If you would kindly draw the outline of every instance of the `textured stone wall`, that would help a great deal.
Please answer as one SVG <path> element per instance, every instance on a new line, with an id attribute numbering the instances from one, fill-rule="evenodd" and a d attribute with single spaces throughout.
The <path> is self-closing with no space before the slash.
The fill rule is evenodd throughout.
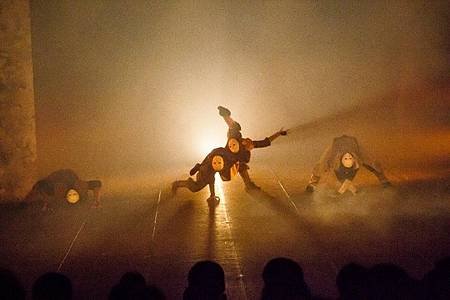
<path id="1" fill-rule="evenodd" d="M 0 202 L 15 201 L 22 199 L 29 190 L 35 180 L 36 150 L 35 119 L 31 41 L 30 6 L 29 0 L 0 0 Z"/>

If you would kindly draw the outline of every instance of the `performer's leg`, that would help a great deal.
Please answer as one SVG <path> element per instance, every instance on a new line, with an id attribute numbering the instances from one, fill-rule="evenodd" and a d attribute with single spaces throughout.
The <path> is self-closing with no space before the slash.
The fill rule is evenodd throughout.
<path id="1" fill-rule="evenodd" d="M 103 183 L 99 180 L 90 180 L 92 181 L 88 181 L 88 189 L 93 191 L 94 202 L 94 206 L 96 207 L 100 206 L 100 191 L 102 184 Z"/>
<path id="2" fill-rule="evenodd" d="M 223 117 L 224 120 L 228 126 L 229 129 L 227 135 L 229 138 L 232 137 L 242 137 L 241 132 L 240 134 L 241 128 L 240 124 L 231 118 L 231 114 L 230 110 L 224 107 L 218 105 L 219 115 Z"/>
<path id="3" fill-rule="evenodd" d="M 239 166 L 239 173 L 244 182 L 246 189 L 246 191 L 257 190 L 261 189 L 260 188 L 260 187 L 255 184 L 251 179 L 249 175 L 248 170 L 249 168 L 247 164 L 243 163 L 242 162 Z"/>
<path id="4" fill-rule="evenodd" d="M 186 180 L 178 180 L 173 182 L 172 185 L 172 193 L 175 194 L 178 188 L 188 188 L 188 181 L 193 179 L 189 178 Z"/>
<path id="5" fill-rule="evenodd" d="M 188 180 L 182 180 L 174 181 L 172 184 L 172 192 L 175 193 L 178 188 L 186 188 L 190 190 L 192 192 L 197 192 L 204 188 L 207 184 L 208 183 L 204 183 L 201 181 L 195 181 L 191 178 L 186 179 Z"/>
<path id="6" fill-rule="evenodd" d="M 54 184 L 51 182 L 44 179 L 45 180 L 40 180 L 33 186 L 31 190 L 27 195 L 25 199 L 30 202 L 35 201 L 42 201 L 43 203 L 42 210 L 44 211 L 48 209 L 48 200 L 49 198 L 54 196 Z"/>
<path id="7" fill-rule="evenodd" d="M 322 174 L 328 170 L 329 169 L 328 162 L 330 160 L 331 150 L 331 146 L 329 146 L 324 152 L 321 156 L 319 160 L 314 167 L 310 179 L 306 188 L 307 193 L 308 192 L 312 192 L 316 190 Z"/>
<path id="8" fill-rule="evenodd" d="M 370 164 L 363 163 L 363 166 L 375 175 L 378 179 L 382 185 L 384 187 L 388 187 L 392 185 L 386 177 L 382 169 L 374 163 L 373 165 L 368 165 Z"/>
<path id="9" fill-rule="evenodd" d="M 362 161 L 362 165 L 371 172 L 375 175 L 382 185 L 384 187 L 388 187 L 392 185 L 386 177 L 383 170 L 378 161 L 377 162 L 362 145 L 359 145 L 360 156 Z"/>

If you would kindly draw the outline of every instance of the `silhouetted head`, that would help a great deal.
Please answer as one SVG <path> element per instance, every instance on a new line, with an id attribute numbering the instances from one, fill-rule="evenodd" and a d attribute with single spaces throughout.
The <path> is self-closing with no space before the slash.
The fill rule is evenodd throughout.
<path id="1" fill-rule="evenodd" d="M 144 277 L 141 273 L 135 271 L 131 271 L 123 274 L 120 279 L 118 283 L 111 288 L 108 299 L 113 300 L 127 299 L 133 293 L 145 293 L 142 290 L 146 288 L 146 281 Z"/>
<path id="2" fill-rule="evenodd" d="M 8 269 L 4 269 L 0 268 L 0 299 L 9 300 L 24 300 L 26 295 L 25 290 L 21 283 L 14 273 Z"/>
<path id="3" fill-rule="evenodd" d="M 310 299 L 310 292 L 308 287 L 304 280 L 303 271 L 299 264 L 291 259 L 282 257 L 278 257 L 271 260 L 265 265 L 262 276 L 264 281 L 264 286 L 262 294 L 262 299 Z"/>
<path id="4" fill-rule="evenodd" d="M 447 274 L 447 276 L 450 276 L 450 256 L 447 256 L 435 262 L 435 269 L 438 270 L 443 273 Z"/>
<path id="5" fill-rule="evenodd" d="M 446 299 L 450 299 L 450 255 L 439 260 L 435 263 L 435 267 L 431 271 L 426 274 L 422 280 L 423 290 L 425 299 L 439 299 L 437 300 Z"/>
<path id="6" fill-rule="evenodd" d="M 32 300 L 45 300 L 49 299 L 56 300 L 66 300 L 72 298 L 72 284 L 70 279 L 66 276 L 60 273 L 53 272 L 49 272 L 39 277 L 34 283 L 32 289 Z"/>
<path id="7" fill-rule="evenodd" d="M 340 295 L 340 299 L 362 299 L 366 289 L 367 283 L 367 279 L 368 269 L 358 264 L 354 263 L 350 263 L 341 268 L 336 278 L 336 284 Z"/>
<path id="8" fill-rule="evenodd" d="M 193 265 L 188 274 L 188 286 L 183 295 L 183 299 L 226 299 L 225 292 L 225 275 L 222 267 L 216 262 L 206 260 L 204 261 L 200 261 Z"/>
<path id="9" fill-rule="evenodd" d="M 123 274 L 120 279 L 119 284 L 125 287 L 141 286 L 145 286 L 146 285 L 146 281 L 143 275 L 140 273 L 136 271 L 131 271 Z"/>
<path id="10" fill-rule="evenodd" d="M 413 295 L 417 294 L 414 289 L 418 287 L 417 286 L 411 277 L 407 274 L 405 270 L 396 265 L 388 263 L 381 264 L 377 264 L 370 269 L 368 273 L 368 294 L 369 299 L 414 299 Z"/>

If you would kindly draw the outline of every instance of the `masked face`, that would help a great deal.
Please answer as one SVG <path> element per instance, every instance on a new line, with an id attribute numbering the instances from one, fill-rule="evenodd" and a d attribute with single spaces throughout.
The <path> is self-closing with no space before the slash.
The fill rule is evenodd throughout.
<path id="1" fill-rule="evenodd" d="M 69 189 L 66 194 L 66 199 L 68 202 L 73 204 L 78 202 L 80 198 L 80 197 L 79 193 L 75 190 L 73 189 Z"/>
<path id="2" fill-rule="evenodd" d="M 351 168 L 352 167 L 354 163 L 354 159 L 352 155 L 349 153 L 345 153 L 342 157 L 341 162 L 343 166 L 347 168 Z"/>
<path id="3" fill-rule="evenodd" d="M 215 171 L 221 171 L 224 167 L 224 161 L 222 156 L 217 155 L 213 157 L 212 162 L 212 167 L 214 170 Z"/>
<path id="4" fill-rule="evenodd" d="M 238 153 L 239 151 L 239 144 L 238 140 L 234 138 L 230 138 L 228 141 L 228 146 L 229 150 L 233 153 Z"/>

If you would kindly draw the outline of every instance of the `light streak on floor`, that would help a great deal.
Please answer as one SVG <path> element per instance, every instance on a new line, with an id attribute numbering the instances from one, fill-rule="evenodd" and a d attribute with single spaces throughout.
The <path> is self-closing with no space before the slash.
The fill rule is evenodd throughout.
<path id="1" fill-rule="evenodd" d="M 284 186 L 279 177 L 271 167 L 270 170 L 278 184 L 281 188 L 290 204 L 295 210 L 298 216 L 300 216 L 300 214 L 296 204 L 292 201 L 291 197 Z M 337 275 L 339 270 L 339 269 L 335 261 L 328 256 L 328 260 L 332 267 L 334 271 L 335 275 Z M 309 230 L 311 236 L 323 251 L 324 249 L 324 243 L 323 243 L 316 237 L 315 237 L 314 233 Z M 325 255 L 326 255 L 327 251 L 324 251 Z"/>
<path id="2" fill-rule="evenodd" d="M 220 262 L 224 268 L 230 267 L 232 270 L 225 270 L 226 275 L 228 276 L 227 281 L 227 294 L 230 299 L 247 299 L 247 295 L 244 280 L 244 275 L 238 254 L 232 234 L 231 221 L 228 214 L 226 204 L 226 198 L 223 187 L 223 183 L 218 173 L 216 173 L 216 178 L 215 185 L 216 195 L 220 197 L 220 202 L 214 212 L 218 218 L 215 219 L 218 231 L 226 231 L 226 240 L 224 241 L 225 251 L 230 253 L 227 255 L 224 253 L 224 256 L 229 256 L 226 262 Z"/>
<path id="3" fill-rule="evenodd" d="M 153 223 L 152 236 L 152 242 L 153 244 L 154 240 L 156 229 L 157 222 L 158 216 L 158 212 L 159 206 L 161 199 L 161 188 L 159 191 L 158 198 L 156 206 L 155 214 Z"/>
<path id="4" fill-rule="evenodd" d="M 299 211 L 296 205 L 292 200 L 290 195 L 289 194 L 281 181 L 277 175 L 273 170 L 274 169 L 270 168 L 271 172 L 275 178 L 278 184 L 281 188 L 284 193 L 290 204 L 295 210 L 297 214 L 298 215 L 299 215 Z"/>
<path id="5" fill-rule="evenodd" d="M 79 229 L 75 235 L 68 248 L 66 252 L 57 269 L 58 273 L 60 271 L 70 253 L 80 233 L 86 225 L 87 221 L 85 220 L 82 224 Z"/>

